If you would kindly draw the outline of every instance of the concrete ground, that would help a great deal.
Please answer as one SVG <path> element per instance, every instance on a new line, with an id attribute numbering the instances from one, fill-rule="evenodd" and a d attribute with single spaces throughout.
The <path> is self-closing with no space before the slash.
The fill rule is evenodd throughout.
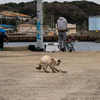
<path id="1" fill-rule="evenodd" d="M 0 100 L 100 100 L 100 52 L 94 51 L 70 52 L 72 53 L 65 51 L 67 52 L 42 52 L 22 51 L 1 51 L 0 54 Z M 66 73 L 60 73 L 62 72 L 52 73 L 52 72 L 49 67 L 48 69 L 50 73 L 45 73 L 42 68 L 40 71 L 35 68 L 38 66 L 39 59 L 45 55 L 50 55 L 51 57 L 58 58 L 62 61 L 60 65 L 61 66 L 57 66 L 58 69 L 61 69 L 68 72 Z"/>

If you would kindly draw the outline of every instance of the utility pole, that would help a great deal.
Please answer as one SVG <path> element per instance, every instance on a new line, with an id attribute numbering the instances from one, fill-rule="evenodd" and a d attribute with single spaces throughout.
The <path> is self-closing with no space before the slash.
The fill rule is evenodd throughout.
<path id="1" fill-rule="evenodd" d="M 2 14 L 1 16 L 1 29 L 2 27 Z"/>
<path id="2" fill-rule="evenodd" d="M 1 18 L 1 25 L 2 23 L 2 16 Z"/>
<path id="3" fill-rule="evenodd" d="M 84 31 L 86 31 L 86 21 L 84 19 Z"/>
<path id="4" fill-rule="evenodd" d="M 42 6 L 42 0 L 37 0 L 37 47 L 43 48 L 43 19 Z"/>
<path id="5" fill-rule="evenodd" d="M 52 20 L 53 26 L 53 31 L 54 29 L 54 12 L 52 12 L 52 16 L 53 16 Z"/>
<path id="6" fill-rule="evenodd" d="M 50 15 L 51 19 L 51 30 L 52 28 L 52 15 Z"/>

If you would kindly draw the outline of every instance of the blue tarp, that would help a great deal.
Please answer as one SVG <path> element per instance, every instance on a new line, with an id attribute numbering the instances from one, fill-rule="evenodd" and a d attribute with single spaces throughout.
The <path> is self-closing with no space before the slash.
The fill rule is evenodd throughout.
<path id="1" fill-rule="evenodd" d="M 15 27 L 12 25 L 0 24 L 0 26 L 5 27 Z"/>

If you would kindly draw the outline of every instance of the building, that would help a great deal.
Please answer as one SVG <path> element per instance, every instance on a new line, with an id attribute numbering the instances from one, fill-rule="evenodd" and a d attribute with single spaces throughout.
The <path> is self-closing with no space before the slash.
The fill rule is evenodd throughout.
<path id="1" fill-rule="evenodd" d="M 75 33 L 76 35 L 76 22 L 75 24 L 71 24 L 69 22 L 67 27 L 68 29 L 68 34 L 71 34 Z"/>
<path id="2" fill-rule="evenodd" d="M 89 23 L 89 30 L 93 30 L 91 31 L 96 30 L 94 31 L 99 30 L 100 30 L 100 15 L 96 16 L 89 16 L 89 21 L 88 19 Z"/>
<path id="3" fill-rule="evenodd" d="M 28 24 L 19 24 L 17 27 L 18 34 L 19 33 L 31 33 L 36 32 L 37 34 L 37 30 L 36 25 Z"/>
<path id="4" fill-rule="evenodd" d="M 4 11 L 0 12 L 0 18 L 12 19 L 16 19 L 16 18 L 20 21 L 30 20 L 31 18 L 31 16 L 23 14 L 17 13 L 15 13 L 11 11 Z"/>
<path id="5" fill-rule="evenodd" d="M 12 25 L 0 24 L 0 28 L 4 29 L 7 33 L 14 33 L 14 26 Z"/>

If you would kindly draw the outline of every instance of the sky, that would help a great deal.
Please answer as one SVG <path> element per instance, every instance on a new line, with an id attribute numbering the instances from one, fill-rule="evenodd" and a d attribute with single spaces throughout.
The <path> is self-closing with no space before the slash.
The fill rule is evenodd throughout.
<path id="1" fill-rule="evenodd" d="M 11 2 L 16 3 L 25 2 L 29 2 L 34 0 L 0 0 L 0 4 L 3 4 Z M 44 1 L 51 2 L 56 1 L 60 2 L 67 1 L 69 2 L 74 1 L 83 1 L 81 0 L 41 0 Z M 87 0 L 85 1 L 90 1 L 94 2 L 98 4 L 100 4 L 100 0 Z"/>

